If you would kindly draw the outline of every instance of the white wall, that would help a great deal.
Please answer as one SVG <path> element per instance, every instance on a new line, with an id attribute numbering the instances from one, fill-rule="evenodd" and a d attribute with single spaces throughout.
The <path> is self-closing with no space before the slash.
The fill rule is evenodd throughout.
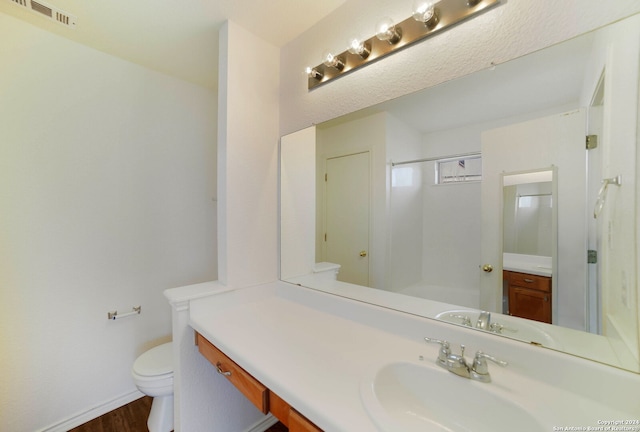
<path id="1" fill-rule="evenodd" d="M 316 243 L 315 239 L 316 227 L 315 221 L 316 211 L 316 162 L 316 127 L 311 127 L 280 138 L 280 149 L 281 154 L 280 171 L 280 225 L 281 239 L 280 252 L 281 271 L 280 278 L 286 280 L 292 277 L 310 274 L 313 270 L 316 259 Z"/>
<path id="2" fill-rule="evenodd" d="M 373 35 L 375 23 L 382 17 L 390 16 L 398 22 L 410 15 L 411 2 L 382 0 L 350 0 L 323 20 L 282 49 L 280 102 L 281 110 L 280 133 L 285 134 L 387 100 L 489 67 L 492 62 L 498 64 L 585 32 L 640 11 L 640 4 L 635 0 L 611 0 L 604 9 L 600 0 L 575 0 L 559 2 L 555 0 L 510 0 L 480 16 L 424 41 L 313 90 L 307 91 L 307 80 L 302 72 L 306 66 L 319 64 L 324 49 L 340 50 L 346 45 L 346 39 L 353 34 Z"/>
<path id="3" fill-rule="evenodd" d="M 279 53 L 277 48 L 265 42 L 232 22 L 228 22 L 221 35 L 219 71 L 219 149 L 218 174 L 220 205 L 218 230 L 220 234 L 219 249 L 219 280 L 227 286 L 240 287 L 275 281 L 278 276 L 278 139 L 278 97 Z"/>
<path id="4" fill-rule="evenodd" d="M 215 170 L 216 98 L 211 91 L 146 69 L 58 37 L 0 13 L 0 251 L 0 429 L 14 431 L 65 430 L 139 396 L 129 374 L 134 359 L 147 348 L 171 337 L 171 311 L 162 295 L 163 289 L 217 278 L 216 242 Z M 126 311 L 141 304 L 143 314 L 119 321 L 107 321 L 106 314 L 111 310 Z"/>
<path id="5" fill-rule="evenodd" d="M 278 121 L 277 100 L 279 55 L 277 49 L 229 20 L 220 30 L 219 89 L 219 133 L 218 174 L 220 198 L 218 227 L 220 235 L 220 282 L 211 285 L 235 288 L 275 281 L 278 275 L 278 223 L 277 187 L 278 171 Z M 266 418 L 236 388 L 199 354 L 193 343 L 193 330 L 188 325 L 188 298 L 178 302 L 171 300 L 174 307 L 173 333 L 180 342 L 174 351 L 178 372 L 174 379 L 176 394 L 175 406 L 177 416 L 175 426 L 176 432 L 204 431 L 210 428 L 222 431 L 236 431 L 249 430 Z M 257 79 L 256 71 L 263 69 L 274 73 Z"/>

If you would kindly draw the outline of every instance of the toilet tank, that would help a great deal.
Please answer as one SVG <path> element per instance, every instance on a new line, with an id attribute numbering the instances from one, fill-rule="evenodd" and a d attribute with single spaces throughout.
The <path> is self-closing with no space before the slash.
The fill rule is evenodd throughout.
<path id="1" fill-rule="evenodd" d="M 338 264 L 326 262 L 320 262 L 314 264 L 313 273 L 319 278 L 325 280 L 337 280 L 337 276 L 339 272 L 341 266 Z"/>

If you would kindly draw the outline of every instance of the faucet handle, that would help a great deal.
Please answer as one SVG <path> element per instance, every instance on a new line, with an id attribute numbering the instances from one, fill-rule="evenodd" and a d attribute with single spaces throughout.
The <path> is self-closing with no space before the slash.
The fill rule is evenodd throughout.
<path id="1" fill-rule="evenodd" d="M 489 331 L 492 332 L 499 334 L 502 334 L 503 329 L 504 330 L 512 332 L 518 332 L 518 330 L 514 328 L 506 326 L 500 323 L 496 322 L 492 322 L 489 326 Z"/>
<path id="2" fill-rule="evenodd" d="M 454 314 L 450 314 L 449 317 L 453 318 L 460 319 L 462 320 L 461 324 L 465 326 L 471 327 L 472 326 L 470 317 L 465 315 Z"/>
<path id="3" fill-rule="evenodd" d="M 442 365 L 446 364 L 447 360 L 451 353 L 450 345 L 448 341 L 436 339 L 425 337 L 424 340 L 429 343 L 437 343 L 441 345 L 439 352 L 438 357 L 436 361 L 437 363 Z"/>
<path id="4" fill-rule="evenodd" d="M 506 361 L 500 360 L 496 358 L 481 351 L 478 351 L 475 356 L 472 368 L 472 378 L 484 382 L 490 382 L 491 380 L 486 360 L 489 360 L 497 364 L 502 367 L 509 365 Z"/>

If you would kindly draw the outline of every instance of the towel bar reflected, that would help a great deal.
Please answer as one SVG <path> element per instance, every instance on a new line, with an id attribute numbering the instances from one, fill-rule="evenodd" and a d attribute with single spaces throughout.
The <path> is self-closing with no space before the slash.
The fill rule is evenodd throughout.
<path id="1" fill-rule="evenodd" d="M 605 203 L 609 185 L 621 186 L 621 176 L 619 175 L 612 178 L 603 179 L 601 187 L 599 191 L 595 206 L 594 213 L 594 218 L 598 218 L 603 208 Z"/>

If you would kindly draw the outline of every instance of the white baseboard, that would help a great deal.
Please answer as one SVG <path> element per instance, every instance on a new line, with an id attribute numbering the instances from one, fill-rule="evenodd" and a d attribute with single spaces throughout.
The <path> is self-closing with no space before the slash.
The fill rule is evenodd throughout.
<path id="1" fill-rule="evenodd" d="M 268 414 L 268 415 L 245 431 L 246 432 L 264 432 L 264 431 L 278 422 L 278 419 L 273 416 L 272 414 Z"/>
<path id="2" fill-rule="evenodd" d="M 144 394 L 137 390 L 130 392 L 122 395 L 112 400 L 96 406 L 50 426 L 43 428 L 38 432 L 66 432 L 89 421 L 140 398 L 144 396 Z"/>

